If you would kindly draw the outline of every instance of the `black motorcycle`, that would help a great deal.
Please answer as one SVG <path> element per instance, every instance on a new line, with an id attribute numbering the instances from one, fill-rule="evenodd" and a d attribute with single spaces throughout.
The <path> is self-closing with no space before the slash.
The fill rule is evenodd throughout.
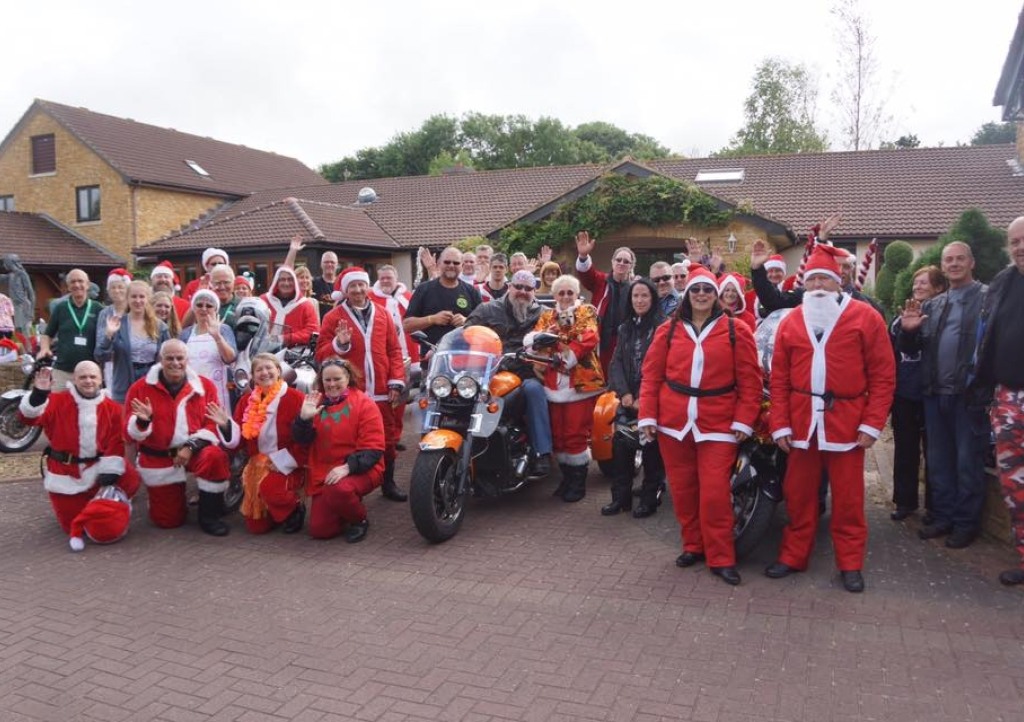
<path id="1" fill-rule="evenodd" d="M 23 354 L 19 360 L 25 379 L 20 389 L 11 389 L 0 395 L 0 453 L 19 453 L 30 449 L 40 437 L 43 428 L 36 426 L 30 426 L 23 423 L 18 414 L 21 399 L 31 393 L 35 377 L 39 369 L 52 366 L 55 359 L 51 356 L 40 361 L 30 354 Z"/>

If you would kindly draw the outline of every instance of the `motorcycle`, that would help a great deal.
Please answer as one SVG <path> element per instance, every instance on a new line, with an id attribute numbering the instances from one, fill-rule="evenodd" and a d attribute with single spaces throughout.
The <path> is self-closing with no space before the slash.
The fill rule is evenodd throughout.
<path id="1" fill-rule="evenodd" d="M 520 377 L 506 369 L 514 362 L 553 363 L 552 358 L 523 349 L 516 353 L 503 353 L 501 340 L 493 330 L 482 326 L 454 329 L 444 336 L 432 352 L 419 405 L 424 412 L 423 431 L 409 487 L 409 504 L 415 526 L 424 538 L 435 543 L 450 539 L 458 532 L 465 518 L 467 497 L 471 494 L 496 497 L 516 492 L 530 481 L 529 466 L 532 453 L 523 418 L 525 404 Z M 558 339 L 555 334 L 538 333 L 531 348 L 543 351 L 554 347 Z M 419 332 L 412 336 L 426 344 L 426 336 Z"/>
<path id="2" fill-rule="evenodd" d="M 52 366 L 54 359 L 50 357 L 39 361 L 31 354 L 25 353 L 19 359 L 25 379 L 21 388 L 9 390 L 0 395 L 0 453 L 17 453 L 26 451 L 34 445 L 42 433 L 42 428 L 37 426 L 29 426 L 21 422 L 18 413 L 21 399 L 31 392 L 36 374 L 39 369 Z"/>

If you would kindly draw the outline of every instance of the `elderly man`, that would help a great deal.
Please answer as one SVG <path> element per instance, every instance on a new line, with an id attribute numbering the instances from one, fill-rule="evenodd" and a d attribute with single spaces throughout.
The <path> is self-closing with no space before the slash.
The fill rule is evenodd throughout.
<path id="1" fill-rule="evenodd" d="M 226 536 L 230 527 L 220 519 L 224 512 L 223 493 L 227 489 L 230 470 L 228 457 L 220 446 L 215 423 L 208 415 L 208 405 L 217 402 L 218 394 L 213 382 L 200 376 L 188 367 L 188 348 L 181 340 L 171 339 L 160 347 L 160 362 L 130 387 L 125 400 L 127 436 L 139 444 L 139 472 L 147 488 L 150 520 L 159 528 L 175 528 L 184 524 L 187 509 L 185 487 L 187 471 L 195 475 L 199 491 L 198 523 L 203 532 L 214 536 Z"/>
<path id="2" fill-rule="evenodd" d="M 673 287 L 676 292 L 677 297 L 685 291 L 689 265 L 689 261 L 673 263 L 671 267 Z"/>
<path id="3" fill-rule="evenodd" d="M 462 254 L 461 265 L 461 271 L 460 280 L 470 285 L 474 285 L 477 283 L 476 274 L 476 257 L 474 253 L 467 251 Z"/>
<path id="4" fill-rule="evenodd" d="M 340 275 L 339 282 L 344 298 L 324 319 L 317 345 L 316 360 L 322 362 L 332 356 L 338 356 L 351 362 L 363 377 L 355 382 L 377 405 L 383 418 L 385 447 L 384 452 L 385 467 L 382 494 L 388 499 L 401 502 L 406 500 L 406 494 L 399 490 L 395 481 L 395 462 L 399 437 L 394 421 L 394 409 L 398 405 L 405 388 L 405 368 L 397 328 L 390 313 L 386 309 L 371 302 L 368 297 L 369 276 L 361 267 L 349 267 Z"/>
<path id="5" fill-rule="evenodd" d="M 911 299 L 904 309 L 897 333 L 897 348 L 905 354 L 920 354 L 925 424 L 927 436 L 927 464 L 932 496 L 932 522 L 918 531 L 922 540 L 947 536 L 946 547 L 959 549 L 969 546 L 980 532 L 985 495 L 984 458 L 988 443 L 989 431 L 986 409 L 988 399 L 979 398 L 967 387 L 972 379 L 978 326 L 985 294 L 985 286 L 973 278 L 974 259 L 970 246 L 962 242 L 951 242 L 942 249 L 941 268 L 949 283 L 949 289 L 922 304 Z"/>
<path id="6" fill-rule="evenodd" d="M 75 268 L 68 273 L 65 280 L 69 291 L 67 299 L 56 306 L 40 340 L 40 359 L 56 354 L 56 361 L 53 367 L 53 382 L 58 389 L 62 389 L 71 379 L 72 373 L 79 362 L 94 359 L 98 316 L 104 305 L 89 298 L 89 277 L 83 270 Z"/>
<path id="7" fill-rule="evenodd" d="M 529 270 L 529 260 L 525 253 L 519 252 L 514 252 L 509 258 L 509 274 L 513 274 L 521 270 Z"/>
<path id="8" fill-rule="evenodd" d="M 179 279 L 170 261 L 162 261 L 153 268 L 150 274 L 150 282 L 154 292 L 165 292 L 170 296 L 179 320 L 184 319 L 190 310 L 190 303 L 178 295 L 180 288 Z"/>
<path id="9" fill-rule="evenodd" d="M 72 522 L 102 486 L 118 485 L 130 498 L 139 486 L 139 476 L 132 464 L 126 461 L 122 428 L 122 408 L 102 391 L 102 375 L 98 364 L 86 360 L 78 363 L 74 370 L 73 379 L 67 390 L 52 393 L 52 377 L 49 369 L 43 368 L 36 375 L 32 392 L 21 399 L 19 410 L 22 420 L 28 425 L 42 427 L 49 443 L 44 453 L 46 457 L 43 481 L 57 519 L 65 533 L 70 533 Z"/>
<path id="10" fill-rule="evenodd" d="M 192 296 L 198 289 L 210 287 L 210 271 L 217 265 L 227 265 L 229 262 L 229 257 L 226 251 L 218 248 L 211 247 L 204 250 L 201 257 L 201 264 L 204 274 L 198 278 L 188 283 L 183 291 L 182 296 L 185 300 L 190 302 Z"/>
<path id="11" fill-rule="evenodd" d="M 490 245 L 482 244 L 477 246 L 474 250 L 476 258 L 476 276 L 475 280 L 478 285 L 483 283 L 488 279 L 490 271 L 491 261 L 494 254 L 494 250 Z"/>
<path id="12" fill-rule="evenodd" d="M 1007 231 L 1009 252 L 1013 264 L 999 273 L 989 285 L 982 309 L 983 334 L 978 356 L 978 375 L 975 383 L 981 399 L 995 398 L 990 414 L 996 441 L 996 455 L 1002 489 L 1010 512 L 1013 537 L 1020 559 L 1017 567 L 1003 572 L 999 578 L 1004 585 L 1018 585 L 1024 583 L 1024 456 L 1020 453 L 1024 445 L 1024 365 L 1020 364 L 1024 356 L 1024 263 L 1024 215 L 1012 221 Z"/>
<path id="13" fill-rule="evenodd" d="M 212 267 L 209 276 L 208 288 L 216 295 L 219 305 L 218 314 L 219 321 L 233 330 L 237 319 L 234 312 L 238 300 L 235 296 L 234 289 L 235 273 L 229 265 L 220 264 Z M 193 325 L 195 321 L 195 315 L 189 306 L 189 311 L 181 317 L 183 328 Z"/>
<path id="14" fill-rule="evenodd" d="M 630 301 L 628 290 L 636 260 L 633 251 L 627 247 L 617 248 L 612 255 L 612 273 L 605 273 L 594 268 L 590 255 L 596 245 L 596 239 L 592 239 L 587 231 L 579 231 L 576 236 L 577 256 L 576 267 L 577 275 L 583 285 L 592 295 L 592 303 L 597 309 L 601 320 L 599 353 L 602 369 L 606 379 L 609 375 L 609 366 L 617 340 L 618 327 L 627 318 Z"/>
<path id="15" fill-rule="evenodd" d="M 446 333 L 464 324 L 467 316 L 481 303 L 480 292 L 460 279 L 462 253 L 457 248 L 449 247 L 442 251 L 438 263 L 441 269 L 439 277 L 421 283 L 414 291 L 403 321 L 403 328 L 408 333 L 423 330 L 430 343 L 436 345 Z M 429 347 L 421 346 L 421 357 L 426 355 Z"/>
<path id="16" fill-rule="evenodd" d="M 413 375 L 420 373 L 420 361 L 419 344 L 404 330 L 403 323 L 412 294 L 398 278 L 397 269 L 388 263 L 377 269 L 377 281 L 371 288 L 369 294 L 370 300 L 385 310 L 391 317 L 394 322 L 405 368 L 406 390 Z M 404 413 L 407 405 L 404 400 L 392 408 L 395 427 L 396 447 L 397 451 L 404 451 L 405 447 L 400 441 L 404 427 Z"/>
<path id="17" fill-rule="evenodd" d="M 674 286 L 673 281 L 672 267 L 667 262 L 657 261 L 651 265 L 649 272 L 650 281 L 654 282 L 658 292 L 658 303 L 663 316 L 669 318 L 675 311 L 679 303 L 679 295 Z"/>
<path id="18" fill-rule="evenodd" d="M 320 263 L 321 275 L 313 280 L 313 295 L 319 306 L 319 313 L 321 320 L 333 308 L 335 303 L 332 297 L 337 276 L 337 272 L 339 264 L 337 254 L 331 251 L 327 251 L 321 257 Z"/>
<path id="19" fill-rule="evenodd" d="M 508 292 L 500 299 L 481 304 L 470 315 L 465 324 L 487 326 L 496 332 L 502 340 L 504 352 L 517 352 L 522 348 L 525 335 L 533 330 L 542 312 L 542 308 L 535 298 L 536 280 L 528 270 L 521 270 L 513 274 Z M 510 369 L 522 378 L 526 409 L 527 430 L 535 455 L 531 476 L 538 478 L 545 476 L 550 472 L 550 456 L 553 446 L 550 417 L 544 385 L 535 376 L 532 365 L 523 363 Z"/>
<path id="20" fill-rule="evenodd" d="M 776 340 L 771 377 L 771 432 L 776 442 L 789 456 L 783 489 L 790 521 L 785 529 L 778 560 L 764 571 L 769 578 L 781 578 L 808 568 L 819 515 L 819 488 L 823 471 L 827 469 L 833 494 L 831 531 L 836 560 L 845 590 L 856 593 L 864 590 L 863 565 L 868 530 L 864 513 L 864 452 L 874 444 L 886 422 L 895 387 L 895 361 L 891 348 L 883 341 L 887 332 L 884 320 L 867 305 L 841 292 L 838 249 L 823 245 L 816 248 L 806 268 L 804 303 L 781 322 Z"/>

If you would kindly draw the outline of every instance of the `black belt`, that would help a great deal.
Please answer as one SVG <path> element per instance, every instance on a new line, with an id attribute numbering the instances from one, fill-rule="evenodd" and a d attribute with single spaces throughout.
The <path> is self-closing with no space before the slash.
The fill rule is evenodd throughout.
<path id="1" fill-rule="evenodd" d="M 157 449 L 140 444 L 139 449 L 140 452 L 150 456 L 172 458 L 178 454 L 179 447 L 174 447 L 165 450 Z"/>
<path id="2" fill-rule="evenodd" d="M 687 386 L 666 379 L 666 383 L 670 389 L 678 393 L 698 398 L 720 396 L 725 395 L 735 390 L 736 386 L 735 383 L 728 385 L 730 386 L 708 389 L 704 389 Z"/>
<path id="3" fill-rule="evenodd" d="M 69 452 L 65 452 L 57 451 L 48 446 L 43 451 L 44 455 L 60 463 L 66 464 L 77 463 L 90 463 L 98 460 L 101 456 L 85 457 L 79 457 Z"/>
<path id="4" fill-rule="evenodd" d="M 796 388 L 792 388 L 794 392 L 820 398 L 824 401 L 826 411 L 833 409 L 835 399 L 846 400 L 852 400 L 863 397 L 866 394 L 862 393 L 851 396 L 844 396 L 838 395 L 828 389 L 823 393 L 817 393 L 810 390 Z"/>

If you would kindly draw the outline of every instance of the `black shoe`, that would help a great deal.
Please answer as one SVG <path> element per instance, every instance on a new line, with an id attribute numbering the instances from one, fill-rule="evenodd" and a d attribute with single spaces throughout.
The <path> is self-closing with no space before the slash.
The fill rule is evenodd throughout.
<path id="1" fill-rule="evenodd" d="M 406 445 L 400 442 L 399 442 L 395 444 L 396 451 L 404 451 L 407 449 Z"/>
<path id="2" fill-rule="evenodd" d="M 774 579 L 780 579 L 800 571 L 781 562 L 777 561 L 767 567 L 764 572 L 765 576 Z"/>
<path id="3" fill-rule="evenodd" d="M 721 578 L 723 581 L 732 586 L 739 585 L 742 578 L 734 566 L 728 566 L 726 567 L 709 567 L 711 573 Z"/>
<path id="4" fill-rule="evenodd" d="M 368 519 L 360 522 L 353 523 L 348 526 L 344 534 L 346 542 L 351 543 L 355 543 L 360 542 L 366 538 L 368 532 L 369 524 Z"/>
<path id="5" fill-rule="evenodd" d="M 936 523 L 931 524 L 923 527 L 918 531 L 919 538 L 923 540 L 927 540 L 944 536 L 950 534 L 952 530 L 951 526 L 947 524 Z"/>
<path id="6" fill-rule="evenodd" d="M 657 504 L 651 505 L 641 501 L 632 513 L 633 517 L 639 519 L 649 517 L 653 515 L 657 512 Z"/>
<path id="7" fill-rule="evenodd" d="M 529 474 L 529 478 L 536 479 L 543 478 L 549 475 L 550 471 L 550 454 L 543 454 L 538 456 L 533 460 Z"/>
<path id="8" fill-rule="evenodd" d="M 854 593 L 859 593 L 864 591 L 865 585 L 861 571 L 856 570 L 850 571 L 841 571 L 840 573 L 844 589 L 849 592 Z"/>
<path id="9" fill-rule="evenodd" d="M 305 513 L 305 506 L 300 502 L 289 516 L 287 517 L 282 526 L 283 533 L 288 534 L 293 534 L 299 532 L 303 528 Z"/>
<path id="10" fill-rule="evenodd" d="M 897 507 L 890 515 L 890 519 L 894 521 L 903 521 L 912 515 L 914 510 L 906 507 Z"/>
<path id="11" fill-rule="evenodd" d="M 684 568 L 690 567 L 705 559 L 706 558 L 704 553 L 692 552 L 685 551 L 676 558 L 675 563 L 677 567 Z"/>
<path id="12" fill-rule="evenodd" d="M 1024 569 L 1017 568 L 1004 571 L 999 576 L 1000 583 L 1007 586 L 1014 586 L 1024 583 Z"/>
<path id="13" fill-rule="evenodd" d="M 206 534 L 218 537 L 222 537 L 228 535 L 230 531 L 228 524 L 221 519 L 224 510 L 223 493 L 215 492 L 199 491 L 198 504 L 198 522 L 201 530 Z"/>
<path id="14" fill-rule="evenodd" d="M 631 500 L 625 503 L 620 500 L 616 499 L 609 504 L 601 508 L 601 514 L 604 516 L 611 516 L 619 514 L 621 512 L 628 512 L 632 509 Z"/>
<path id="15" fill-rule="evenodd" d="M 945 547 L 953 549 L 961 549 L 970 546 L 975 540 L 977 536 L 974 532 L 959 530 L 954 530 L 945 541 Z"/>
<path id="16" fill-rule="evenodd" d="M 386 462 L 383 482 L 381 488 L 382 495 L 388 499 L 397 502 L 405 502 L 408 496 L 398 488 L 394 478 L 395 471 L 394 464 L 394 460 Z"/>
<path id="17" fill-rule="evenodd" d="M 589 469 L 589 464 L 584 464 L 580 465 L 567 466 L 567 475 L 568 481 L 566 490 L 562 496 L 563 501 L 570 503 L 574 503 L 582 500 L 586 494 L 586 479 Z"/>

